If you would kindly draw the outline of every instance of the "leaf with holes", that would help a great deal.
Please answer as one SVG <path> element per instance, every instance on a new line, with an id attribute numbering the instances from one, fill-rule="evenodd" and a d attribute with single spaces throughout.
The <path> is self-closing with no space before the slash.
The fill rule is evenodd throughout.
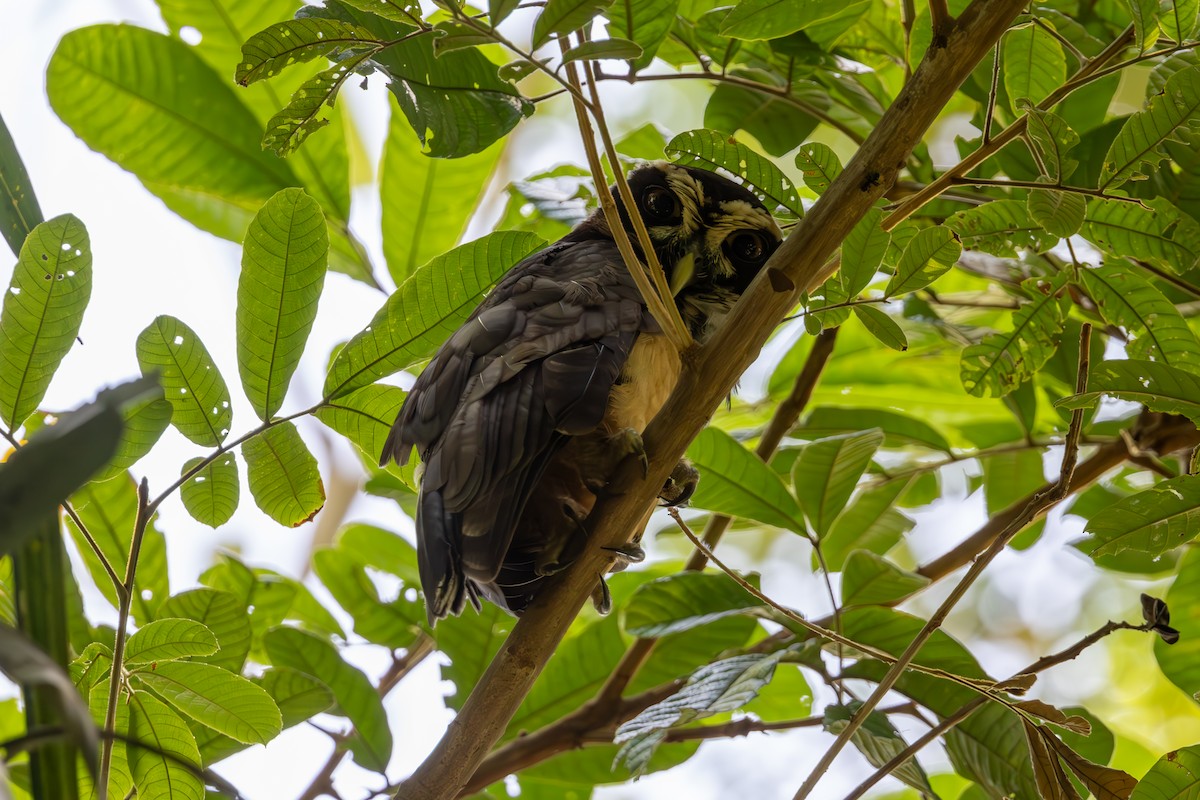
<path id="1" fill-rule="evenodd" d="M 262 148 L 283 157 L 290 155 L 312 134 L 329 123 L 330 118 L 321 116 L 325 107 L 332 109 L 337 95 L 343 84 L 355 74 L 357 68 L 372 54 L 368 51 L 354 54 L 335 65 L 318 73 L 297 88 L 287 105 L 276 113 L 268 122 L 262 140 Z"/>
<path id="2" fill-rule="evenodd" d="M 223 442 L 232 423 L 229 391 L 209 353 L 194 331 L 177 318 L 163 315 L 158 317 L 139 335 L 136 346 L 138 362 L 144 375 L 159 372 L 166 398 L 173 406 L 172 423 L 185 437 L 202 446 L 218 446 Z"/>
<path id="3" fill-rule="evenodd" d="M 368 679 L 360 670 L 345 662 L 331 643 L 323 638 L 297 629 L 281 627 L 269 631 L 264 638 L 264 644 L 273 666 L 290 668 L 317 678 L 329 687 L 337 703 L 338 713 L 348 717 L 355 730 L 347 743 L 358 763 L 366 768 L 381 772 L 386 768 L 392 752 L 392 738 L 381 699 Z"/>
<path id="4" fill-rule="evenodd" d="M 617 758 L 625 763 L 635 775 L 644 770 L 655 750 L 665 737 L 668 729 L 716 714 L 736 710 L 757 696 L 760 689 L 770 682 L 779 661 L 787 652 L 781 650 L 774 653 L 742 655 L 716 661 L 697 670 L 677 693 L 643 711 L 619 727 L 613 741 L 622 746 Z"/>
<path id="5" fill-rule="evenodd" d="M 1093 299 L 1102 318 L 1111 325 L 1122 327 L 1135 337 L 1127 346 L 1129 357 L 1143 359 L 1148 358 L 1195 373 L 1200 372 L 1200 343 L 1178 310 L 1157 288 L 1131 267 L 1115 261 L 1093 269 L 1077 270 L 1083 288 Z"/>
<path id="6" fill-rule="evenodd" d="M 28 235 L 44 218 L 25 167 L 6 124 L 0 118 L 0 174 L 5 177 L 0 183 L 0 231 L 14 254 L 18 255 Z"/>
<path id="7" fill-rule="evenodd" d="M 811 442 L 803 448 L 792 469 L 793 488 L 807 517 L 818 537 L 823 537 L 829 530 L 834 520 L 845 506 L 860 478 L 884 440 L 884 433 L 876 428 L 856 433 L 825 438 Z"/>
<path id="8" fill-rule="evenodd" d="M 515 264 L 546 243 L 534 234 L 515 231 L 498 231 L 452 250 L 434 259 L 407 279 L 376 314 L 369 325 L 342 348 L 330 368 L 324 385 L 325 400 L 332 400 L 373 383 L 380 378 L 406 368 L 431 355 L 441 343 L 465 321 L 490 287 Z"/>
<path id="9" fill-rule="evenodd" d="M 1179 800 L 1195 798 L 1200 792 L 1200 745 L 1193 745 L 1166 753 L 1153 765 L 1130 795 L 1128 800 Z"/>
<path id="10" fill-rule="evenodd" d="M 0 312 L 0 417 L 14 433 L 41 401 L 61 361 L 75 343 L 92 289 L 92 256 L 87 231 L 76 217 L 66 214 L 37 225 L 25 240 Z"/>
<path id="11" fill-rule="evenodd" d="M 836 153 L 827 145 L 817 142 L 810 142 L 800 146 L 795 158 L 796 167 L 803 172 L 805 185 L 818 194 L 824 193 L 842 172 L 842 165 Z"/>
<path id="12" fill-rule="evenodd" d="M 403 116 L 393 110 L 380 168 L 380 201 L 382 209 L 383 250 L 392 279 L 399 285 L 419 268 L 458 244 L 470 220 L 482 201 L 504 149 L 503 143 L 498 143 L 479 153 L 455 159 L 431 158 L 421 152 L 421 146 Z"/>
<path id="13" fill-rule="evenodd" d="M 675 158 L 680 165 L 693 166 L 712 171 L 723 169 L 742 179 L 744 185 L 762 199 L 770 210 L 775 211 L 774 206 L 781 206 L 797 218 L 803 216 L 803 209 L 798 195 L 791 181 L 770 161 L 736 140 L 714 130 L 698 129 L 677 135 L 667 144 L 666 153 Z"/>
<path id="14" fill-rule="evenodd" d="M 624 629 L 633 636 L 657 638 L 691 629 L 727 616 L 751 613 L 764 607 L 762 603 L 728 576 L 720 573 L 686 572 L 653 580 L 638 587 L 624 609 Z"/>
<path id="15" fill-rule="evenodd" d="M 1058 241 L 1058 237 L 1047 233 L 1042 226 L 1031 218 L 1026 203 L 1015 200 L 995 200 L 967 210 L 958 212 L 947 219 L 945 224 L 960 236 L 964 248 L 978 250 L 1002 257 L 1017 257 L 1020 250 L 1030 250 L 1040 253 L 1053 247 Z"/>
<path id="16" fill-rule="evenodd" d="M 1032 278 L 1021 284 L 1030 301 L 1022 304 L 1012 315 L 1013 331 L 987 335 L 982 341 L 963 350 L 961 358 L 960 377 L 965 389 L 975 397 L 1008 395 L 1040 369 L 1056 352 L 1070 304 L 1070 298 L 1060 292 L 1066 281 L 1066 274 L 1061 274 L 1048 279 Z"/>
<path id="17" fill-rule="evenodd" d="M 324 505 L 325 492 L 315 459 L 304 443 L 294 425 L 290 421 L 277 424 L 243 443 L 242 452 L 247 464 L 247 472 L 250 491 L 258 507 L 274 520 L 288 527 L 295 527 L 311 520 Z"/>
<path id="18" fill-rule="evenodd" d="M 1071 409 L 1092 406 L 1100 396 L 1105 394 L 1121 399 L 1146 405 L 1150 410 L 1183 415 L 1200 425 L 1200 377 L 1165 364 L 1135 360 L 1105 361 L 1093 367 L 1089 379 L 1087 392 L 1058 400 L 1055 405 Z"/>
<path id="19" fill-rule="evenodd" d="M 232 453 L 226 452 L 217 457 L 184 482 L 180 489 L 181 500 L 189 514 L 197 521 L 215 529 L 225 524 L 237 509 L 240 497 L 240 485 L 236 460 Z M 190 472 L 205 461 L 205 457 L 197 457 L 186 461 L 181 470 L 181 476 Z"/>
<path id="20" fill-rule="evenodd" d="M 1088 201 L 1087 212 L 1081 234 L 1103 251 L 1114 255 L 1147 260 L 1178 273 L 1185 272 L 1195 264 L 1200 253 L 1187 237 L 1177 238 L 1183 231 L 1183 222 L 1179 212 L 1167 203 L 1152 201 L 1138 203 L 1109 199 L 1094 198 Z"/>
<path id="21" fill-rule="evenodd" d="M 278 22 L 254 34 L 242 46 L 242 59 L 236 68 L 235 79 L 243 87 L 262 79 L 272 77 L 286 67 L 307 62 L 322 56 L 378 49 L 387 43 L 377 40 L 371 31 L 359 26 L 333 19 L 303 18 Z"/>
<path id="22" fill-rule="evenodd" d="M 300 189 L 290 188 L 273 195 L 251 222 L 244 245 L 237 297 L 237 348 L 239 371 L 246 395 L 262 420 L 267 421 L 279 410 L 313 324 L 326 273 L 329 242 L 325 221 L 318 203 Z"/>
<path id="23" fill-rule="evenodd" d="M 963 246 L 955 232 L 948 227 L 937 226 L 920 230 L 908 243 L 901 256 L 895 272 L 884 291 L 887 298 L 912 292 L 927 286 L 952 267 L 961 254 Z"/>
<path id="24" fill-rule="evenodd" d="M 701 474 L 701 480 L 691 500 L 692 505 L 728 515 L 752 520 L 802 533 L 805 529 L 800 508 L 779 477 L 756 455 L 718 428 L 708 427 L 703 430 L 688 449 L 687 455 Z"/>
<path id="25" fill-rule="evenodd" d="M 1100 189 L 1105 190 L 1131 180 L 1143 180 L 1158 169 L 1160 162 L 1169 157 L 1163 148 L 1169 142 L 1192 143 L 1200 120 L 1200 65 L 1178 71 L 1168 80 L 1162 93 L 1151 97 L 1146 108 L 1130 116 L 1108 149 L 1100 178 Z"/>

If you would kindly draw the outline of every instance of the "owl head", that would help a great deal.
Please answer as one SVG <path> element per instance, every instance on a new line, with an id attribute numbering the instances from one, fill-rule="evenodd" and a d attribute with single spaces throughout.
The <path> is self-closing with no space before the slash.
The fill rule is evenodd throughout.
<path id="1" fill-rule="evenodd" d="M 714 172 L 662 162 L 651 162 L 632 171 L 627 179 L 639 214 L 645 224 L 681 314 L 697 339 L 704 339 L 717 321 L 730 309 L 780 243 L 783 235 L 766 207 L 751 191 Z M 584 235 L 612 236 L 602 211 L 595 211 L 577 230 Z M 634 247 L 641 252 L 626 209 L 618 196 L 618 208 Z"/>

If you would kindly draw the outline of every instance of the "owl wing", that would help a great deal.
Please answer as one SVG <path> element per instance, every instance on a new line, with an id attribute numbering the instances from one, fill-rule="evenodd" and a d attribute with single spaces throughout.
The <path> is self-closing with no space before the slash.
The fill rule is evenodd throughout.
<path id="1" fill-rule="evenodd" d="M 612 240 L 564 241 L 519 263 L 459 330 L 450 337 L 415 383 L 386 442 L 382 461 L 392 457 L 403 464 L 415 444 L 425 464 L 417 515 L 418 555 L 431 618 L 459 612 L 474 588 L 464 579 L 487 584 L 498 574 L 522 511 L 552 457 L 570 436 L 592 431 L 602 421 L 610 392 L 639 333 L 654 326 Z"/>

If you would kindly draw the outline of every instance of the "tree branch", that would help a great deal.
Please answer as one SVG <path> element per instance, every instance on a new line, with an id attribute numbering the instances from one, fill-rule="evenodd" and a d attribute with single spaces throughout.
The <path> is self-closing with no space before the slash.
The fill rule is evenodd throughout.
<path id="1" fill-rule="evenodd" d="M 499 738 L 600 576 L 613 565 L 613 548 L 627 542 L 674 465 L 801 294 L 824 280 L 827 262 L 850 231 L 895 180 L 905 160 L 965 78 L 1022 9 L 1025 0 L 975 0 L 957 20 L 943 48 L 933 47 L 855 156 L 765 266 L 710 341 L 683 354 L 685 367 L 675 390 L 643 435 L 650 464 L 644 474 L 638 465 L 627 463 L 613 479 L 612 492 L 599 502 L 591 515 L 593 546 L 536 599 L 513 630 L 433 752 L 395 794 L 403 800 L 430 800 L 455 797 Z"/>

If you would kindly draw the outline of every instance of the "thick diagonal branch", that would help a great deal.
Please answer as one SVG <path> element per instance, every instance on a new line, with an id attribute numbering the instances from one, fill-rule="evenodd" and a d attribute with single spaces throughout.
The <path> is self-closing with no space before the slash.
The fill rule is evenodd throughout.
<path id="1" fill-rule="evenodd" d="M 599 578 L 613 562 L 611 549 L 627 542 L 674 465 L 803 291 L 819 284 L 835 251 L 853 227 L 893 183 L 906 159 L 957 89 L 1025 5 L 1023 0 L 975 0 L 954 23 L 943 47 L 932 48 L 863 146 L 771 259 L 709 343 L 684 353 L 685 370 L 669 401 L 644 433 L 651 464 L 644 477 L 632 462 L 614 478 L 614 491 L 593 510 L 595 545 L 531 606 L 517 625 L 432 753 L 395 794 L 403 800 L 438 800 L 455 797 L 503 732 Z"/>

